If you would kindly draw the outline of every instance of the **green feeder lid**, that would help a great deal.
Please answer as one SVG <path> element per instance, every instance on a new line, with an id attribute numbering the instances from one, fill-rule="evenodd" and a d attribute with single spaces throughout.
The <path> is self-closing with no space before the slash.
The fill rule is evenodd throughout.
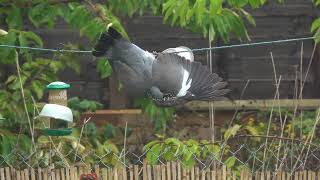
<path id="1" fill-rule="evenodd" d="M 48 85 L 47 84 L 47 89 L 66 89 L 70 88 L 70 85 L 66 83 L 57 81 L 58 82 L 53 82 Z"/>
<path id="2" fill-rule="evenodd" d="M 71 134 L 72 132 L 72 128 L 65 128 L 55 129 L 45 128 L 44 130 L 43 128 L 43 133 L 48 136 L 66 136 Z"/>

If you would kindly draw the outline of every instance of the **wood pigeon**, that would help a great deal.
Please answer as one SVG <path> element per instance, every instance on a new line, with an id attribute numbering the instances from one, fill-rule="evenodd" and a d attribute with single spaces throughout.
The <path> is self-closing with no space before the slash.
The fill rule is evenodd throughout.
<path id="1" fill-rule="evenodd" d="M 123 38 L 116 30 L 109 26 L 108 32 L 103 33 L 100 37 L 98 41 L 93 50 L 92 54 L 97 57 L 106 56 L 112 66 L 112 70 L 116 73 L 117 77 L 124 87 L 124 89 L 129 96 L 138 97 L 144 97 L 147 91 L 151 88 L 152 77 L 151 73 L 152 69 L 152 64 L 156 57 L 151 53 L 147 52 Z"/>
<path id="2" fill-rule="evenodd" d="M 196 100 L 210 101 L 223 100 L 228 99 L 223 96 L 231 90 L 226 89 L 227 83 L 222 81 L 221 77 L 214 73 L 211 73 L 209 69 L 198 62 L 195 62 L 193 54 L 189 48 L 182 46 L 175 48 L 170 48 L 165 50 L 156 56 L 142 49 L 121 37 L 117 31 L 110 27 L 107 33 L 103 33 L 94 48 L 93 55 L 98 56 L 106 55 L 111 65 L 113 70 L 116 74 L 128 93 L 134 97 L 140 97 L 148 95 L 152 98 L 156 105 L 161 106 L 173 106 L 185 103 L 189 101 Z"/>

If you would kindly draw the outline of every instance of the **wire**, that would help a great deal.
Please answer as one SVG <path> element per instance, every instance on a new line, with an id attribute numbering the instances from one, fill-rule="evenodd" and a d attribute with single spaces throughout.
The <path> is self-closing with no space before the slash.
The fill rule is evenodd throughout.
<path id="1" fill-rule="evenodd" d="M 190 52 L 207 51 L 211 50 L 224 49 L 240 47 L 257 46 L 259 45 L 274 44 L 282 43 L 300 41 L 311 40 L 313 39 L 320 38 L 320 36 L 313 36 L 309 37 L 304 37 L 298 38 L 286 39 L 270 41 L 266 41 L 251 43 L 236 44 L 230 45 L 220 46 L 205 48 L 197 48 L 189 50 L 179 51 L 174 52 L 172 53 Z M 58 52 L 80 53 L 92 53 L 92 50 L 76 50 L 56 49 L 44 48 L 34 47 L 20 46 L 12 45 L 0 44 L 0 48 L 7 48 L 26 49 L 35 50 L 39 51 Z"/>
<path id="2" fill-rule="evenodd" d="M 0 49 L 1 47 L 4 48 L 8 48 L 25 49 L 41 51 L 56 52 L 61 52 L 78 53 L 90 53 L 93 51 L 89 50 L 72 50 L 60 49 L 56 49 L 42 48 L 34 47 L 20 46 L 12 45 L 0 44 Z"/>

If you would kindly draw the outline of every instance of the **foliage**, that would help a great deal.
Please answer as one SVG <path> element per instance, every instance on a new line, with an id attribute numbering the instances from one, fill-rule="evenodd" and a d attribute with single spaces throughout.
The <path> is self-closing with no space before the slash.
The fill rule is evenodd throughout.
<path id="1" fill-rule="evenodd" d="M 104 106 L 100 103 L 95 101 L 84 99 L 82 99 L 82 100 L 77 97 L 73 97 L 69 99 L 68 100 L 68 106 L 72 111 L 75 118 L 75 119 L 79 119 L 82 112 L 83 113 L 89 111 L 93 112 L 97 110 L 102 108 Z"/>
<path id="2" fill-rule="evenodd" d="M 168 122 L 173 119 L 174 113 L 175 112 L 174 108 L 161 108 L 157 107 L 151 99 L 142 98 L 140 99 L 136 99 L 135 104 L 135 105 L 139 105 L 154 123 L 156 131 L 158 131 L 165 128 Z"/>

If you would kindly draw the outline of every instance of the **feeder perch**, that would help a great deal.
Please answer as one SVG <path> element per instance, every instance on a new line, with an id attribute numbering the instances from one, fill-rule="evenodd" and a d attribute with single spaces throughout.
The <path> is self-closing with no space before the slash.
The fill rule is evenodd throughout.
<path id="1" fill-rule="evenodd" d="M 43 130 L 43 133 L 50 136 L 63 136 L 68 135 L 72 133 L 72 128 L 68 128 L 68 123 L 72 123 L 73 121 L 73 115 L 71 110 L 67 106 L 67 89 L 70 88 L 70 85 L 63 82 L 54 82 L 47 85 L 48 92 L 49 90 L 49 95 L 48 99 L 49 103 L 44 106 L 40 114 L 40 116 L 50 118 L 49 123 L 46 124 L 50 127 Z"/>

